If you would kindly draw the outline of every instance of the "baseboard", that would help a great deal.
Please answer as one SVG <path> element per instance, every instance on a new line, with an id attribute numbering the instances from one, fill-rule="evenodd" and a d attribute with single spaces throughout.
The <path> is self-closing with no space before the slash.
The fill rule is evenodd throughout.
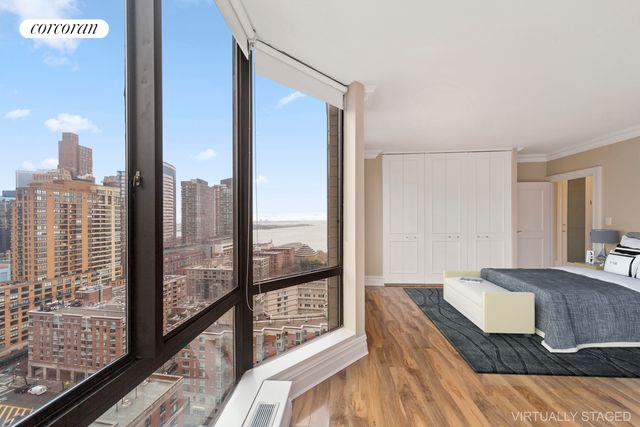
<path id="1" fill-rule="evenodd" d="M 383 276 L 365 276 L 365 286 L 385 286 L 385 281 Z"/>
<path id="2" fill-rule="evenodd" d="M 321 353 L 306 359 L 295 365 L 277 374 L 271 379 L 290 381 L 293 383 L 290 394 L 291 401 L 325 380 L 368 354 L 367 341 L 366 335 L 358 335 L 345 340 Z"/>

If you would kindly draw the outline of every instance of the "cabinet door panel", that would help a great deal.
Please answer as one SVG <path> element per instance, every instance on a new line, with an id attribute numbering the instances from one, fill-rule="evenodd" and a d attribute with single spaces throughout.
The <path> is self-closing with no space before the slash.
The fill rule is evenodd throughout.
<path id="1" fill-rule="evenodd" d="M 423 165 L 422 158 L 413 156 L 404 159 L 403 170 L 403 207 L 402 211 L 403 217 L 403 234 L 417 234 L 421 232 L 422 228 L 420 224 L 422 217 L 422 202 L 424 195 L 422 173 L 423 175 Z"/>
<path id="2" fill-rule="evenodd" d="M 427 190 L 426 194 L 427 218 L 427 233 L 447 233 L 447 199 L 446 176 L 446 158 L 442 156 L 427 155 L 426 170 L 426 186 Z"/>
<path id="3" fill-rule="evenodd" d="M 461 233 L 463 220 L 463 202 L 462 189 L 463 157 L 457 153 L 452 155 L 447 155 L 446 162 L 446 169 L 445 173 L 446 179 L 445 187 L 446 195 L 446 220 L 445 233 Z"/>
<path id="4" fill-rule="evenodd" d="M 388 217 L 387 221 L 388 225 L 388 230 L 391 235 L 396 234 L 401 235 L 403 232 L 403 182 L 404 178 L 403 167 L 403 161 L 402 156 L 390 156 L 390 158 L 385 158 L 385 168 L 384 172 L 386 176 L 387 185 L 388 207 L 386 210 Z"/>

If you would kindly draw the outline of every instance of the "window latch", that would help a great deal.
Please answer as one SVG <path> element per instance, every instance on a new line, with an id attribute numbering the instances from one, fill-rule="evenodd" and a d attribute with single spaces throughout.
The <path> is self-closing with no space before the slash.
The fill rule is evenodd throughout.
<path id="1" fill-rule="evenodd" d="M 141 173 L 140 171 L 136 171 L 132 179 L 132 186 L 133 188 L 137 188 L 142 186 L 142 178 Z"/>

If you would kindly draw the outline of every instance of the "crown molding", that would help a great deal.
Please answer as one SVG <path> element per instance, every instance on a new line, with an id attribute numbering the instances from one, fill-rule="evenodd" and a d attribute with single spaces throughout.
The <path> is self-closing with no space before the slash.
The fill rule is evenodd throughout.
<path id="1" fill-rule="evenodd" d="M 634 126 L 599 137 L 547 154 L 518 154 L 518 163 L 545 162 L 558 159 L 577 154 L 634 138 L 640 137 L 640 125 Z"/>
<path id="2" fill-rule="evenodd" d="M 365 150 L 364 157 L 366 160 L 371 159 L 376 159 L 381 153 L 382 155 L 382 150 Z"/>
<path id="3" fill-rule="evenodd" d="M 547 162 L 549 157 L 545 154 L 518 154 L 517 157 L 517 162 L 520 163 L 528 163 Z"/>
<path id="4" fill-rule="evenodd" d="M 611 133 L 607 135 L 592 139 L 552 153 L 547 156 L 548 160 L 553 160 L 565 157 L 587 151 L 627 140 L 638 137 L 640 137 L 640 124 L 632 127 Z"/>

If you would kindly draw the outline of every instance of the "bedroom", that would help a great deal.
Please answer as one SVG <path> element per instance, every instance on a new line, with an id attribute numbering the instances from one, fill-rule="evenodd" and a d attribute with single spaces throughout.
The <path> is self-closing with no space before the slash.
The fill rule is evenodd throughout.
<path id="1" fill-rule="evenodd" d="M 303 0 L 0 0 L 0 49 L 9 66 L 0 67 L 0 191 L 0 425 L 296 427 L 365 426 L 640 425 L 640 115 L 640 2 L 585 0 L 546 2 L 490 0 L 315 1 Z M 96 34 L 25 31 L 31 28 L 77 28 L 97 24 Z"/>

